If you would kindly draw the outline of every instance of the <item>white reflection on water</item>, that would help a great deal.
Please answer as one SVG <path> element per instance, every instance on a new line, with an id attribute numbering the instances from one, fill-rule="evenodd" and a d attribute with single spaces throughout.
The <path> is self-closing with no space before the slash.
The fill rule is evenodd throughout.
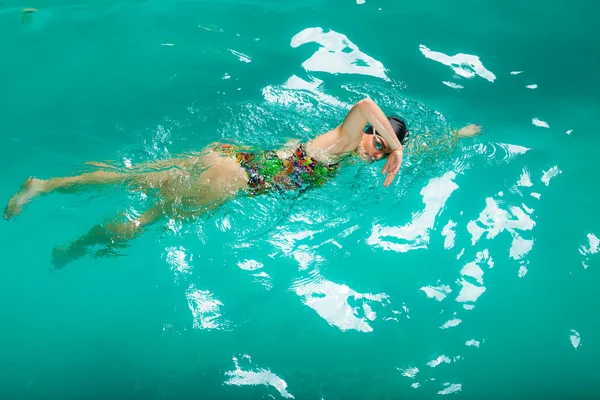
<path id="1" fill-rule="evenodd" d="M 307 60 L 303 62 L 302 66 L 308 71 L 317 71 L 330 73 L 355 74 L 369 75 L 383 79 L 388 80 L 383 64 L 363 52 L 343 34 L 330 30 L 326 32 L 319 27 L 305 29 L 294 36 L 291 41 L 290 46 L 295 48 L 304 44 L 314 42 L 321 45 L 315 53 Z"/>
<path id="2" fill-rule="evenodd" d="M 518 272 L 518 277 L 521 278 L 522 278 L 527 274 L 528 270 L 525 265 L 521 265 Z"/>
<path id="3" fill-rule="evenodd" d="M 589 262 L 589 255 L 598 253 L 600 248 L 600 239 L 591 233 L 586 236 L 589 242 L 589 246 L 581 246 L 579 250 L 580 254 L 586 258 L 582 263 L 584 268 L 588 268 L 587 260 Z"/>
<path id="4" fill-rule="evenodd" d="M 469 276 L 475 279 L 479 284 L 483 284 L 483 270 L 474 262 L 469 262 L 471 263 L 466 264 L 460 272 L 463 275 Z"/>
<path id="5" fill-rule="evenodd" d="M 251 62 L 251 58 L 250 56 L 232 49 L 229 49 L 229 50 L 233 55 L 237 57 L 239 61 L 241 61 L 245 63 L 249 63 Z"/>
<path id="6" fill-rule="evenodd" d="M 267 86 L 261 90 L 265 100 L 271 103 L 278 103 L 284 105 L 293 105 L 308 108 L 313 108 L 312 98 L 305 96 L 303 91 L 311 93 L 315 99 L 322 103 L 338 107 L 342 107 L 349 108 L 351 105 L 345 103 L 332 96 L 323 93 L 319 88 L 324 81 L 314 78 L 309 82 L 293 74 L 282 86 Z"/>
<path id="7" fill-rule="evenodd" d="M 533 185 L 529 172 L 526 168 L 523 168 L 522 173 L 518 182 L 517 185 L 523 187 L 532 187 Z"/>
<path id="8" fill-rule="evenodd" d="M 513 240 L 510 250 L 510 257 L 514 259 L 520 259 L 532 249 L 533 245 L 533 240 L 523 239 L 518 231 L 528 231 L 533 229 L 535 223 L 529 215 L 519 207 L 515 206 L 511 206 L 506 210 L 500 208 L 500 202 L 488 196 L 486 200 L 486 207 L 480 214 L 479 219 L 468 222 L 467 229 L 472 237 L 472 244 L 475 245 L 485 232 L 487 233 L 486 238 L 492 239 L 505 230 L 509 232 L 513 238 Z"/>
<path id="9" fill-rule="evenodd" d="M 188 301 L 188 306 L 193 316 L 193 327 L 197 329 L 224 329 L 227 325 L 220 320 L 221 316 L 220 309 L 223 305 L 209 290 L 198 290 L 192 283 L 186 292 L 186 297 Z"/>
<path id="10" fill-rule="evenodd" d="M 198 329 L 215 329 L 220 330 L 227 329 L 229 323 L 223 319 L 220 310 L 223 305 L 210 291 L 196 288 L 194 284 L 190 284 L 186 290 L 185 294 L 189 308 L 192 314 L 193 320 L 193 328 Z M 187 256 L 185 248 L 181 246 L 177 247 L 172 246 L 167 248 L 166 260 L 175 276 L 175 283 L 184 282 L 186 277 L 192 275 L 192 266 L 187 262 L 193 259 Z"/>
<path id="11" fill-rule="evenodd" d="M 541 179 L 542 182 L 547 186 L 549 186 L 549 183 L 551 179 L 557 176 L 563 172 L 557 167 L 559 166 L 555 165 L 547 171 L 543 171 L 543 175 Z"/>
<path id="12" fill-rule="evenodd" d="M 255 260 L 247 260 L 243 261 L 239 261 L 237 266 L 244 270 L 251 271 L 253 271 L 259 269 L 263 267 L 262 263 Z"/>
<path id="13" fill-rule="evenodd" d="M 524 239 L 517 235 L 515 235 L 509 252 L 509 256 L 515 260 L 522 259 L 524 255 L 528 253 L 533 247 L 534 241 L 532 240 Z"/>
<path id="14" fill-rule="evenodd" d="M 442 229 L 442 236 L 444 236 L 445 237 L 444 246 L 445 249 L 450 249 L 454 247 L 454 243 L 456 235 L 455 231 L 453 230 L 457 225 L 456 223 L 451 220 L 450 219 L 446 226 Z"/>
<path id="15" fill-rule="evenodd" d="M 493 73 L 484 67 L 478 56 L 460 53 L 453 56 L 449 56 L 443 53 L 431 50 L 424 45 L 420 45 L 419 48 L 422 54 L 427 58 L 441 63 L 450 67 L 458 75 L 467 78 L 471 78 L 477 75 L 491 82 L 495 81 L 496 77 Z"/>
<path id="16" fill-rule="evenodd" d="M 268 290 L 272 289 L 273 286 L 270 275 L 264 271 L 258 271 L 264 267 L 262 263 L 255 260 L 246 260 L 237 262 L 238 267 L 244 270 L 252 272 L 252 276 L 254 277 L 256 281 L 263 285 L 264 288 Z"/>
<path id="17" fill-rule="evenodd" d="M 314 310 L 331 325 L 336 327 L 343 331 L 350 330 L 356 330 L 362 332 L 370 332 L 374 330 L 369 323 L 375 320 L 378 315 L 373 311 L 370 303 L 374 302 L 385 304 L 389 304 L 389 300 L 387 295 L 383 293 L 377 294 L 364 293 L 359 293 L 353 290 L 346 285 L 337 283 L 324 279 L 317 279 L 307 280 L 299 280 L 294 283 L 292 287 L 295 292 L 303 298 L 303 303 Z M 361 307 L 352 307 L 349 303 L 349 297 L 356 301 L 360 300 Z"/>
<path id="18" fill-rule="evenodd" d="M 238 359 L 234 356 L 232 359 L 235 365 L 235 370 L 225 372 L 225 375 L 229 377 L 229 379 L 223 383 L 230 385 L 240 386 L 255 385 L 260 385 L 271 386 L 277 390 L 282 397 L 287 398 L 294 398 L 294 396 L 287 391 L 287 383 L 282 379 L 267 369 L 259 368 L 251 370 L 242 370 L 239 365 Z"/>
<path id="19" fill-rule="evenodd" d="M 417 249 L 426 248 L 430 238 L 428 233 L 434 225 L 436 217 L 439 215 L 449 197 L 459 186 L 452 180 L 456 178 L 455 172 L 447 172 L 441 177 L 431 179 L 426 186 L 419 192 L 423 196 L 424 210 L 417 213 L 411 222 L 404 226 L 396 227 L 388 227 L 377 225 L 373 226 L 371 236 L 367 239 L 367 243 L 371 245 L 398 252 L 406 252 Z"/>
<path id="20" fill-rule="evenodd" d="M 181 246 L 178 247 L 172 246 L 165 249 L 167 250 L 166 260 L 169 265 L 175 276 L 175 281 L 178 282 L 183 276 L 191 274 L 192 269 L 186 260 L 186 249 Z"/>
<path id="21" fill-rule="evenodd" d="M 471 303 L 463 305 L 465 309 L 470 310 L 474 308 L 473 304 L 486 290 L 485 286 L 483 286 L 483 276 L 484 272 L 480 265 L 487 263 L 488 268 L 492 268 L 494 264 L 486 248 L 486 250 L 477 253 L 476 260 L 468 263 L 461 269 L 460 273 L 463 277 L 457 282 L 461 285 L 461 289 L 456 299 L 457 302 L 464 303 Z"/>
<path id="22" fill-rule="evenodd" d="M 451 359 L 444 355 L 442 355 L 427 363 L 427 365 L 433 368 L 434 368 L 443 363 L 451 363 L 452 361 Z"/>
<path id="23" fill-rule="evenodd" d="M 323 258 L 319 255 L 318 255 L 316 251 L 311 250 L 308 245 L 299 245 L 297 249 L 293 252 L 293 256 L 300 266 L 300 270 L 305 270 L 311 265 L 322 262 Z"/>
<path id="24" fill-rule="evenodd" d="M 590 234 L 586 235 L 589 241 L 589 247 L 586 249 L 584 246 L 583 249 L 588 253 L 593 254 L 598 253 L 599 249 L 600 240 L 595 235 L 590 233 Z"/>
<path id="25" fill-rule="evenodd" d="M 580 335 L 577 331 L 572 329 L 570 332 L 570 341 L 574 348 L 578 348 L 579 347 L 581 342 Z"/>
<path id="26" fill-rule="evenodd" d="M 463 278 L 459 282 L 462 287 L 459 294 L 456 299 L 457 302 L 475 302 L 487 289 L 483 286 L 479 286 L 469 282 Z M 473 309 L 472 304 L 471 307 L 465 307 L 465 309 Z"/>
<path id="27" fill-rule="evenodd" d="M 438 301 L 442 301 L 447 295 L 447 294 L 451 293 L 451 289 L 449 286 L 445 285 L 441 285 L 441 286 L 434 287 L 430 286 L 426 286 L 419 289 L 424 292 L 429 298 L 434 298 Z"/>
<path id="28" fill-rule="evenodd" d="M 454 89 L 462 89 L 465 88 L 461 85 L 457 84 L 453 82 L 447 81 L 443 81 L 442 83 L 447 86 Z"/>
<path id="29" fill-rule="evenodd" d="M 447 387 L 446 388 L 438 392 L 439 395 L 445 395 L 461 391 L 462 387 L 462 385 L 460 384 L 454 384 L 446 383 L 443 385 Z"/>
<path id="30" fill-rule="evenodd" d="M 298 263 L 298 271 L 308 271 L 309 277 L 297 279 L 292 283 L 291 288 L 297 295 L 301 297 L 304 304 L 316 311 L 318 315 L 329 323 L 343 331 L 352 330 L 363 332 L 370 332 L 374 330 L 370 323 L 379 317 L 375 307 L 379 307 L 389 305 L 390 301 L 385 293 L 374 294 L 357 292 L 346 285 L 333 282 L 322 277 L 319 272 L 319 266 L 325 259 L 317 253 L 321 243 L 314 246 L 296 243 L 301 240 L 312 239 L 316 231 L 309 230 L 294 232 L 283 229 L 279 232 L 272 235 L 268 240 L 284 254 L 291 257 Z M 393 317 L 384 316 L 384 320 L 398 320 Z M 398 311 L 391 310 L 393 314 L 402 314 Z M 359 303 L 355 306 L 350 305 L 351 300 L 353 304 Z M 406 308 L 404 313 L 409 314 Z"/>
<path id="31" fill-rule="evenodd" d="M 396 368 L 403 373 L 401 374 L 406 377 L 413 378 L 419 373 L 419 369 L 415 367 L 411 367 L 403 370 L 399 368 Z"/>
<path id="32" fill-rule="evenodd" d="M 373 76 L 389 81 L 382 63 L 364 53 L 343 34 L 331 30 L 326 32 L 320 27 L 305 29 L 294 36 L 291 41 L 290 45 L 295 48 L 307 43 L 317 43 L 321 45 L 314 54 L 302 63 L 305 70 L 331 73 L 358 74 Z M 268 86 L 262 89 L 262 94 L 267 102 L 285 105 L 292 105 L 302 108 L 313 108 L 315 99 L 321 104 L 350 109 L 351 105 L 341 101 L 335 97 L 324 93 L 321 89 L 322 80 L 312 77 L 308 81 L 293 74 L 282 86 Z M 306 96 L 307 92 L 311 96 Z"/>
<path id="33" fill-rule="evenodd" d="M 463 321 L 460 319 L 454 318 L 444 323 L 440 328 L 442 329 L 446 329 L 458 326 Z"/>
<path id="34" fill-rule="evenodd" d="M 532 124 L 538 127 L 549 128 L 549 124 L 546 122 L 537 118 L 533 118 L 532 120 Z"/>

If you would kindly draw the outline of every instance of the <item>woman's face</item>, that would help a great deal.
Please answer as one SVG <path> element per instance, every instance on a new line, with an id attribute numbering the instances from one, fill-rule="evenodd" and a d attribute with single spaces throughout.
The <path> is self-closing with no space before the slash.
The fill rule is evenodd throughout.
<path id="1" fill-rule="evenodd" d="M 359 149 L 359 154 L 364 160 L 369 161 L 376 161 L 386 157 L 391 151 L 391 149 L 386 141 L 380 136 L 376 134 L 363 134 L 363 135 Z"/>

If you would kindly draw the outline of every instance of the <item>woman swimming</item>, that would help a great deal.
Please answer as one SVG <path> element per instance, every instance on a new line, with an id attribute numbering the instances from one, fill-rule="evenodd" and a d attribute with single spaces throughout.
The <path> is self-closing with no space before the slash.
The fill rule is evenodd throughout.
<path id="1" fill-rule="evenodd" d="M 336 174 L 345 159 L 353 155 L 367 162 L 387 159 L 381 172 L 385 175 L 384 186 L 391 185 L 402 166 L 404 143 L 408 135 L 404 120 L 394 117 L 387 117 L 371 99 L 363 99 L 353 106 L 340 125 L 306 143 L 291 142 L 280 150 L 257 151 L 227 144 L 216 143 L 209 146 L 202 151 L 171 159 L 142 164 L 123 169 L 103 163 L 88 163 L 97 167 L 96 171 L 75 176 L 54 178 L 46 180 L 29 178 L 15 195 L 9 200 L 4 212 L 4 218 L 8 220 L 15 217 L 21 212 L 24 205 L 39 195 L 55 192 L 67 192 L 98 185 L 123 185 L 131 189 L 156 194 L 156 204 L 136 218 L 121 222 L 109 222 L 96 226 L 81 238 L 65 246 L 56 247 L 53 252 L 53 265 L 58 268 L 83 255 L 94 245 L 104 245 L 110 247 L 134 238 L 147 226 L 165 216 L 172 218 L 195 218 L 219 206 L 241 193 L 255 195 L 274 190 L 294 190 L 321 185 Z M 454 137 L 474 136 L 480 132 L 478 125 L 471 125 L 454 132 Z"/>

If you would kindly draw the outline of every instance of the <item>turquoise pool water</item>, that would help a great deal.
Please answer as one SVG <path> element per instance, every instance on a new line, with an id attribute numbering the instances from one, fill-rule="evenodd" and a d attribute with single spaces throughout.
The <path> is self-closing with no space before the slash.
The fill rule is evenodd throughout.
<path id="1" fill-rule="evenodd" d="M 50 263 L 51 249 L 78 237 L 107 216 L 122 211 L 142 211 L 148 200 L 117 188 L 35 199 L 16 220 L 0 223 L 1 374 L 0 399 L 215 399 L 235 398 L 378 399 L 455 397 L 468 399 L 597 398 L 600 325 L 596 315 L 600 302 L 595 294 L 600 271 L 598 199 L 599 47 L 595 17 L 600 11 L 598 2 L 438 1 L 211 1 L 36 2 L 27 4 L 10 1 L 0 2 L 0 105 L 2 178 L 0 196 L 5 203 L 29 175 L 44 178 L 72 174 L 90 160 L 113 160 L 123 166 L 200 148 L 217 139 L 276 146 L 289 137 L 306 139 L 337 124 L 353 102 L 369 95 L 387 112 L 406 116 L 415 141 L 428 129 L 435 132 L 473 122 L 484 126 L 484 135 L 462 142 L 452 153 L 436 149 L 419 159 L 408 157 L 399 180 L 386 190 L 378 165 L 353 166 L 325 187 L 296 198 L 269 196 L 234 200 L 209 217 L 187 224 L 163 221 L 112 258 L 86 257 L 57 272 Z M 22 15 L 22 7 L 39 9 Z"/>

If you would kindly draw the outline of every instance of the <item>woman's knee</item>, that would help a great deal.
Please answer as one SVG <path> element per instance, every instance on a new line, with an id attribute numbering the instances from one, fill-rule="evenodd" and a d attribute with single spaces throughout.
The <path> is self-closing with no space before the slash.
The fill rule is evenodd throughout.
<path id="1" fill-rule="evenodd" d="M 134 238 L 138 234 L 141 229 L 141 225 L 138 220 L 134 220 L 123 223 L 110 223 L 106 225 L 105 229 L 108 233 L 112 235 L 114 239 L 118 239 L 127 240 Z"/>

